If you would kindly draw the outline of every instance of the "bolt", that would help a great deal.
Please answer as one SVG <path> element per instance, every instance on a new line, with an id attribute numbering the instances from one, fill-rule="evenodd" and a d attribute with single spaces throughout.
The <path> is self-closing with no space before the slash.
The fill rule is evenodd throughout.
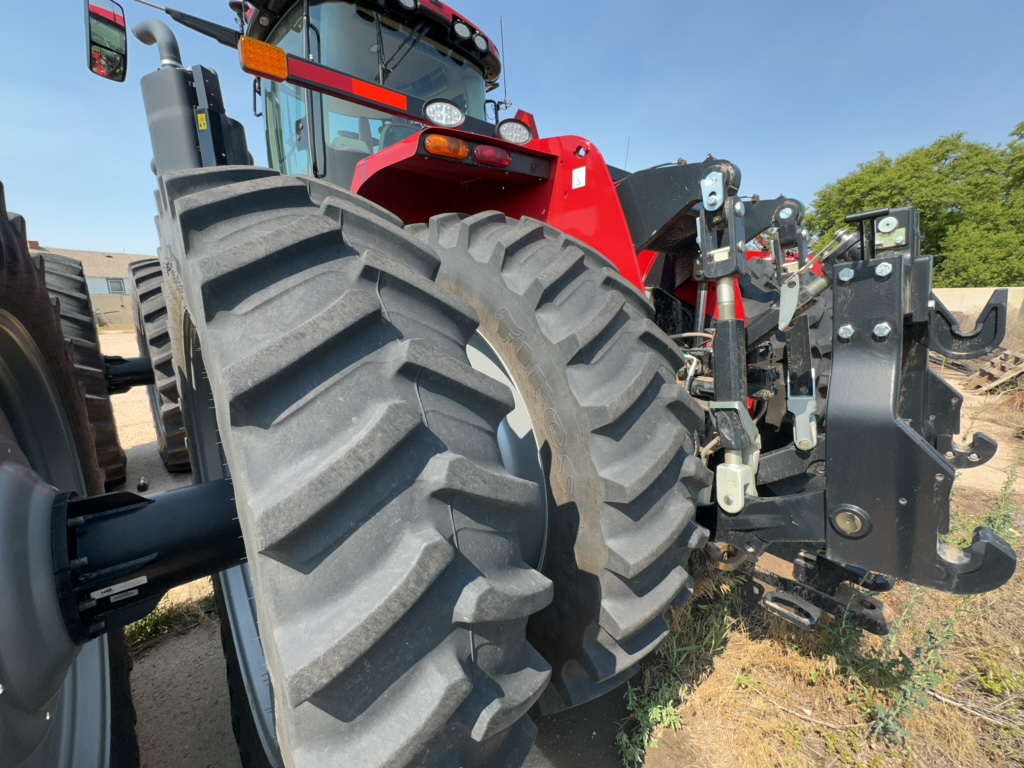
<path id="1" fill-rule="evenodd" d="M 778 215 L 780 219 L 785 220 L 789 219 L 793 215 L 793 211 L 790 207 L 786 207 L 781 209 Z"/>
<path id="2" fill-rule="evenodd" d="M 137 486 L 137 491 L 141 493 L 147 491 L 149 487 L 149 482 L 147 476 L 141 476 L 138 481 Z"/>
<path id="3" fill-rule="evenodd" d="M 848 283 L 852 281 L 855 276 L 855 271 L 851 268 L 848 267 L 841 270 L 839 274 L 839 278 L 840 282 L 844 283 Z"/>
<path id="4" fill-rule="evenodd" d="M 951 460 L 955 459 L 955 455 L 953 451 L 949 451 L 945 452 L 945 457 L 950 460 Z"/>
<path id="5" fill-rule="evenodd" d="M 935 478 L 937 482 L 942 482 L 945 480 L 945 476 L 943 474 L 939 473 L 935 475 Z"/>
<path id="6" fill-rule="evenodd" d="M 887 322 L 883 322 L 876 325 L 873 330 L 874 335 L 878 340 L 883 340 L 889 337 L 893 330 L 891 325 Z"/>
<path id="7" fill-rule="evenodd" d="M 968 459 L 972 462 L 976 462 L 980 461 L 980 456 L 976 453 L 973 453 L 969 454 Z"/>
<path id="8" fill-rule="evenodd" d="M 876 267 L 875 271 L 876 277 L 885 278 L 892 274 L 893 270 L 893 266 L 891 262 L 883 262 Z"/>
<path id="9" fill-rule="evenodd" d="M 718 196 L 716 192 L 711 192 L 708 196 L 708 200 L 712 205 L 716 204 L 718 200 Z"/>
<path id="10" fill-rule="evenodd" d="M 902 506 L 907 506 L 909 501 L 905 498 L 900 498 L 898 503 Z"/>
<path id="11" fill-rule="evenodd" d="M 849 341 L 854 335 L 854 328 L 850 325 L 844 325 L 838 329 L 838 335 L 841 339 Z"/>
<path id="12" fill-rule="evenodd" d="M 803 228 L 800 233 L 802 239 L 807 240 L 809 239 L 809 230 L 805 228 Z"/>
<path id="13" fill-rule="evenodd" d="M 735 204 L 735 208 L 734 208 L 736 215 L 742 217 L 745 213 L 745 207 L 743 201 L 739 201 Z"/>
<path id="14" fill-rule="evenodd" d="M 799 449 L 806 451 L 806 450 L 810 450 L 811 446 L 811 441 L 805 438 L 799 441 L 798 445 Z"/>
<path id="15" fill-rule="evenodd" d="M 905 240 L 906 239 L 901 236 L 897 236 L 895 240 L 896 245 L 903 245 L 905 244 Z"/>
<path id="16" fill-rule="evenodd" d="M 844 510 L 838 513 L 834 519 L 837 528 L 844 533 L 852 536 L 861 533 L 864 527 L 864 522 L 859 516 L 849 511 Z"/>

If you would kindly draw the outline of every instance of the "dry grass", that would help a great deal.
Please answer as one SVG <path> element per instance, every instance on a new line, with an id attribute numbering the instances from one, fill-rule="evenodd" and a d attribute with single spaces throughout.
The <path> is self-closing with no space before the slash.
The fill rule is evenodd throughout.
<path id="1" fill-rule="evenodd" d="M 646 768 L 761 766 L 914 766 L 959 767 L 1024 766 L 1024 576 L 1019 570 L 1010 583 L 997 592 L 970 598 L 945 595 L 902 584 L 884 598 L 898 620 L 896 630 L 887 640 L 865 635 L 837 620 L 811 634 L 800 631 L 740 599 L 745 587 L 734 577 L 718 595 L 696 602 L 693 618 L 674 617 L 675 640 L 669 648 L 688 649 L 681 661 L 663 653 L 647 670 L 633 696 L 642 726 L 634 737 L 649 729 L 656 745 L 646 751 Z M 1017 546 L 1024 519 L 1017 477 L 1024 451 L 1019 435 L 1024 423 L 1024 397 L 1019 392 L 997 398 L 971 398 L 964 432 L 985 431 L 1003 443 L 992 465 L 965 476 L 954 497 L 954 522 L 949 538 L 963 545 L 977 525 L 989 525 Z M 644 723 L 643 691 L 657 690 L 658 718 Z M 723 630 L 711 643 L 693 630 Z M 666 713 L 668 700 L 680 705 Z"/>
<path id="2" fill-rule="evenodd" d="M 173 590 L 162 598 L 156 609 L 139 621 L 125 627 L 125 638 L 130 654 L 134 657 L 139 657 L 169 634 L 184 634 L 196 627 L 212 621 L 210 617 L 216 612 L 211 580 L 206 578 Z"/>

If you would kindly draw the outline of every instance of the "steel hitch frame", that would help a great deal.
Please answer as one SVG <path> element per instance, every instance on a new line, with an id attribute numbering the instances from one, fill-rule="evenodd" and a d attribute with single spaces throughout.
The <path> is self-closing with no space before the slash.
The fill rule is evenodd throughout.
<path id="1" fill-rule="evenodd" d="M 932 257 L 920 253 L 919 217 L 915 208 L 869 211 L 846 219 L 861 226 L 861 258 L 832 266 L 838 276 L 834 288 L 834 328 L 832 373 L 827 410 L 828 437 L 826 506 L 827 510 L 826 551 L 830 559 L 957 595 L 981 593 L 1002 586 L 1014 573 L 1017 557 L 1009 545 L 988 528 L 976 529 L 971 546 L 960 551 L 938 540 L 949 528 L 950 496 L 956 469 L 979 465 L 995 454 L 996 444 L 980 433 L 966 449 L 954 445 L 953 436 L 959 431 L 962 396 L 928 368 L 928 352 L 933 342 L 962 359 L 980 355 L 1000 341 L 1005 325 L 1005 296 L 994 295 L 974 334 L 964 335 L 932 293 Z"/>
<path id="2" fill-rule="evenodd" d="M 230 480 L 219 480 L 145 497 L 127 491 L 86 498 L 64 493 L 54 497 L 51 523 L 54 572 L 59 604 L 70 637 L 81 645 L 108 631 L 141 619 L 155 608 L 161 597 L 170 589 L 239 564 L 246 558 Z"/>
<path id="3" fill-rule="evenodd" d="M 824 613 L 840 617 L 865 631 L 882 636 L 888 635 L 891 625 L 891 613 L 876 595 L 894 587 L 894 581 L 887 576 L 835 561 L 825 554 L 825 490 L 817 490 L 795 495 L 750 499 L 742 515 L 735 516 L 721 515 L 713 504 L 698 505 L 698 522 L 712 530 L 712 542 L 705 550 L 720 570 L 733 571 L 752 561 L 751 574 L 760 591 L 760 603 L 765 610 L 805 630 L 815 629 Z M 771 545 L 801 548 L 791 560 L 787 560 L 767 550 Z M 771 459 L 761 467 L 790 466 L 803 460 L 789 455 L 782 460 Z M 824 456 L 825 443 L 823 439 L 813 451 L 806 451 L 803 461 L 818 460 Z M 762 482 L 762 473 L 759 469 L 758 480 Z"/>
<path id="4" fill-rule="evenodd" d="M 111 394 L 122 394 L 137 386 L 149 386 L 155 384 L 155 374 L 153 370 L 151 358 L 147 357 L 125 358 L 118 356 L 104 356 L 105 373 L 107 390 Z"/>

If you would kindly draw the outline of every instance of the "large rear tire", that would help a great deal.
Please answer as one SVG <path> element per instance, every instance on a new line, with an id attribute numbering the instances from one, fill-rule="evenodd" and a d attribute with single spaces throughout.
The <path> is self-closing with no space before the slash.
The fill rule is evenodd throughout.
<path id="1" fill-rule="evenodd" d="M 42 261 L 48 292 L 59 304 L 60 321 L 65 341 L 74 363 L 76 377 L 84 388 L 89 421 L 93 433 L 98 464 L 104 478 L 104 489 L 110 490 L 123 484 L 126 480 L 127 458 L 120 444 L 110 396 L 107 386 L 105 362 L 100 346 L 88 287 L 81 261 L 56 254 L 42 253 L 37 258 Z"/>
<path id="2" fill-rule="evenodd" d="M 529 639 L 553 667 L 552 685 L 540 703 L 544 714 L 588 702 L 624 682 L 667 635 L 666 610 L 687 600 L 693 583 L 686 570 L 691 552 L 705 545 L 708 533 L 694 521 L 696 495 L 712 478 L 695 454 L 695 433 L 703 430 L 705 414 L 677 382 L 675 372 L 684 365 L 674 344 L 652 323 L 653 307 L 600 254 L 536 220 L 511 221 L 498 212 L 467 216 L 453 214 L 436 217 L 415 232 L 441 256 L 438 282 L 470 304 L 480 317 L 480 334 L 493 351 L 525 406 L 551 501 L 540 569 L 556 585 L 553 605 L 530 620 Z M 506 466 L 524 466 L 522 456 Z"/>
<path id="3" fill-rule="evenodd" d="M 189 471 L 190 467 L 185 431 L 179 399 L 178 385 L 172 359 L 172 346 L 168 328 L 167 306 L 163 290 L 164 276 L 158 259 L 149 259 L 133 263 L 129 268 L 133 289 L 132 302 L 139 355 L 151 358 L 155 381 L 147 389 L 157 439 L 158 451 L 167 470 L 172 473 Z"/>
<path id="4" fill-rule="evenodd" d="M 538 486 L 509 475 L 502 466 L 494 430 L 513 404 L 509 391 L 470 367 L 464 350 L 477 325 L 471 309 L 433 284 L 438 259 L 408 236 L 392 216 L 339 188 L 249 167 L 226 167 L 169 174 L 161 179 L 161 231 L 167 263 L 171 329 L 193 464 L 204 480 L 230 473 L 246 546 L 263 650 L 273 687 L 278 741 L 286 766 L 520 766 L 536 732 L 526 714 L 548 683 L 550 668 L 525 640 L 527 618 L 551 602 L 551 582 L 521 562 L 519 520 L 540 503 Z"/>
<path id="5" fill-rule="evenodd" d="M 52 496 L 53 488 L 88 495 L 103 492 L 104 477 L 96 461 L 96 449 L 85 388 L 71 354 L 74 345 L 62 329 L 62 316 L 47 290 L 47 276 L 29 254 L 23 218 L 7 213 L 3 187 L 0 183 L 0 444 L 0 488 L 16 489 L 14 478 L 34 477 Z M 131 664 L 120 629 L 75 650 L 61 624 L 45 636 L 11 637 L 35 624 L 31 611 L 8 612 L 8 595 L 0 595 L 5 618 L 0 631 L 0 680 L 5 686 L 0 697 L 0 763 L 21 768 L 70 768 L 80 766 L 107 768 L 138 768 L 139 758 L 129 678 Z M 46 596 L 40 585 L 8 578 L 19 561 L 34 558 L 34 540 L 15 541 L 0 535 L 1 589 L 36 593 L 17 604 L 38 609 L 57 598 Z M 23 496 L 16 503 L 0 497 L 0 529 L 9 535 L 19 513 Z M 42 563 L 43 576 L 52 576 L 48 522 L 43 515 L 43 550 L 35 552 L 35 560 Z M 28 530 L 38 532 L 38 517 Z M 27 658 L 39 652 L 38 665 Z M 70 660 L 70 667 L 63 666 L 57 659 Z"/>

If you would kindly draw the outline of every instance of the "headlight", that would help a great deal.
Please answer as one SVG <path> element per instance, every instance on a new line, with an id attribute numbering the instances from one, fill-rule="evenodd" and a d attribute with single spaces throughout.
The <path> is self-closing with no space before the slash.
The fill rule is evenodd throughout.
<path id="1" fill-rule="evenodd" d="M 456 37 L 463 41 L 467 41 L 471 38 L 473 33 L 471 28 L 465 23 L 461 21 L 456 21 L 453 26 L 453 31 Z"/>
<path id="2" fill-rule="evenodd" d="M 418 6 L 418 0 L 396 0 L 397 4 L 404 10 L 408 12 L 411 12 L 416 10 Z"/>
<path id="3" fill-rule="evenodd" d="M 473 42 L 475 46 L 480 53 L 486 53 L 489 49 L 489 45 L 487 39 L 481 34 L 477 33 L 473 38 Z"/>
<path id="4" fill-rule="evenodd" d="M 454 128 L 460 126 L 465 122 L 466 114 L 459 106 L 450 101 L 438 99 L 427 103 L 424 109 L 425 117 L 431 122 L 439 127 Z"/>
<path id="5" fill-rule="evenodd" d="M 497 133 L 498 137 L 505 141 L 520 145 L 528 144 L 533 138 L 532 131 L 528 125 L 521 121 L 513 119 L 509 119 L 500 123 L 497 128 Z"/>

